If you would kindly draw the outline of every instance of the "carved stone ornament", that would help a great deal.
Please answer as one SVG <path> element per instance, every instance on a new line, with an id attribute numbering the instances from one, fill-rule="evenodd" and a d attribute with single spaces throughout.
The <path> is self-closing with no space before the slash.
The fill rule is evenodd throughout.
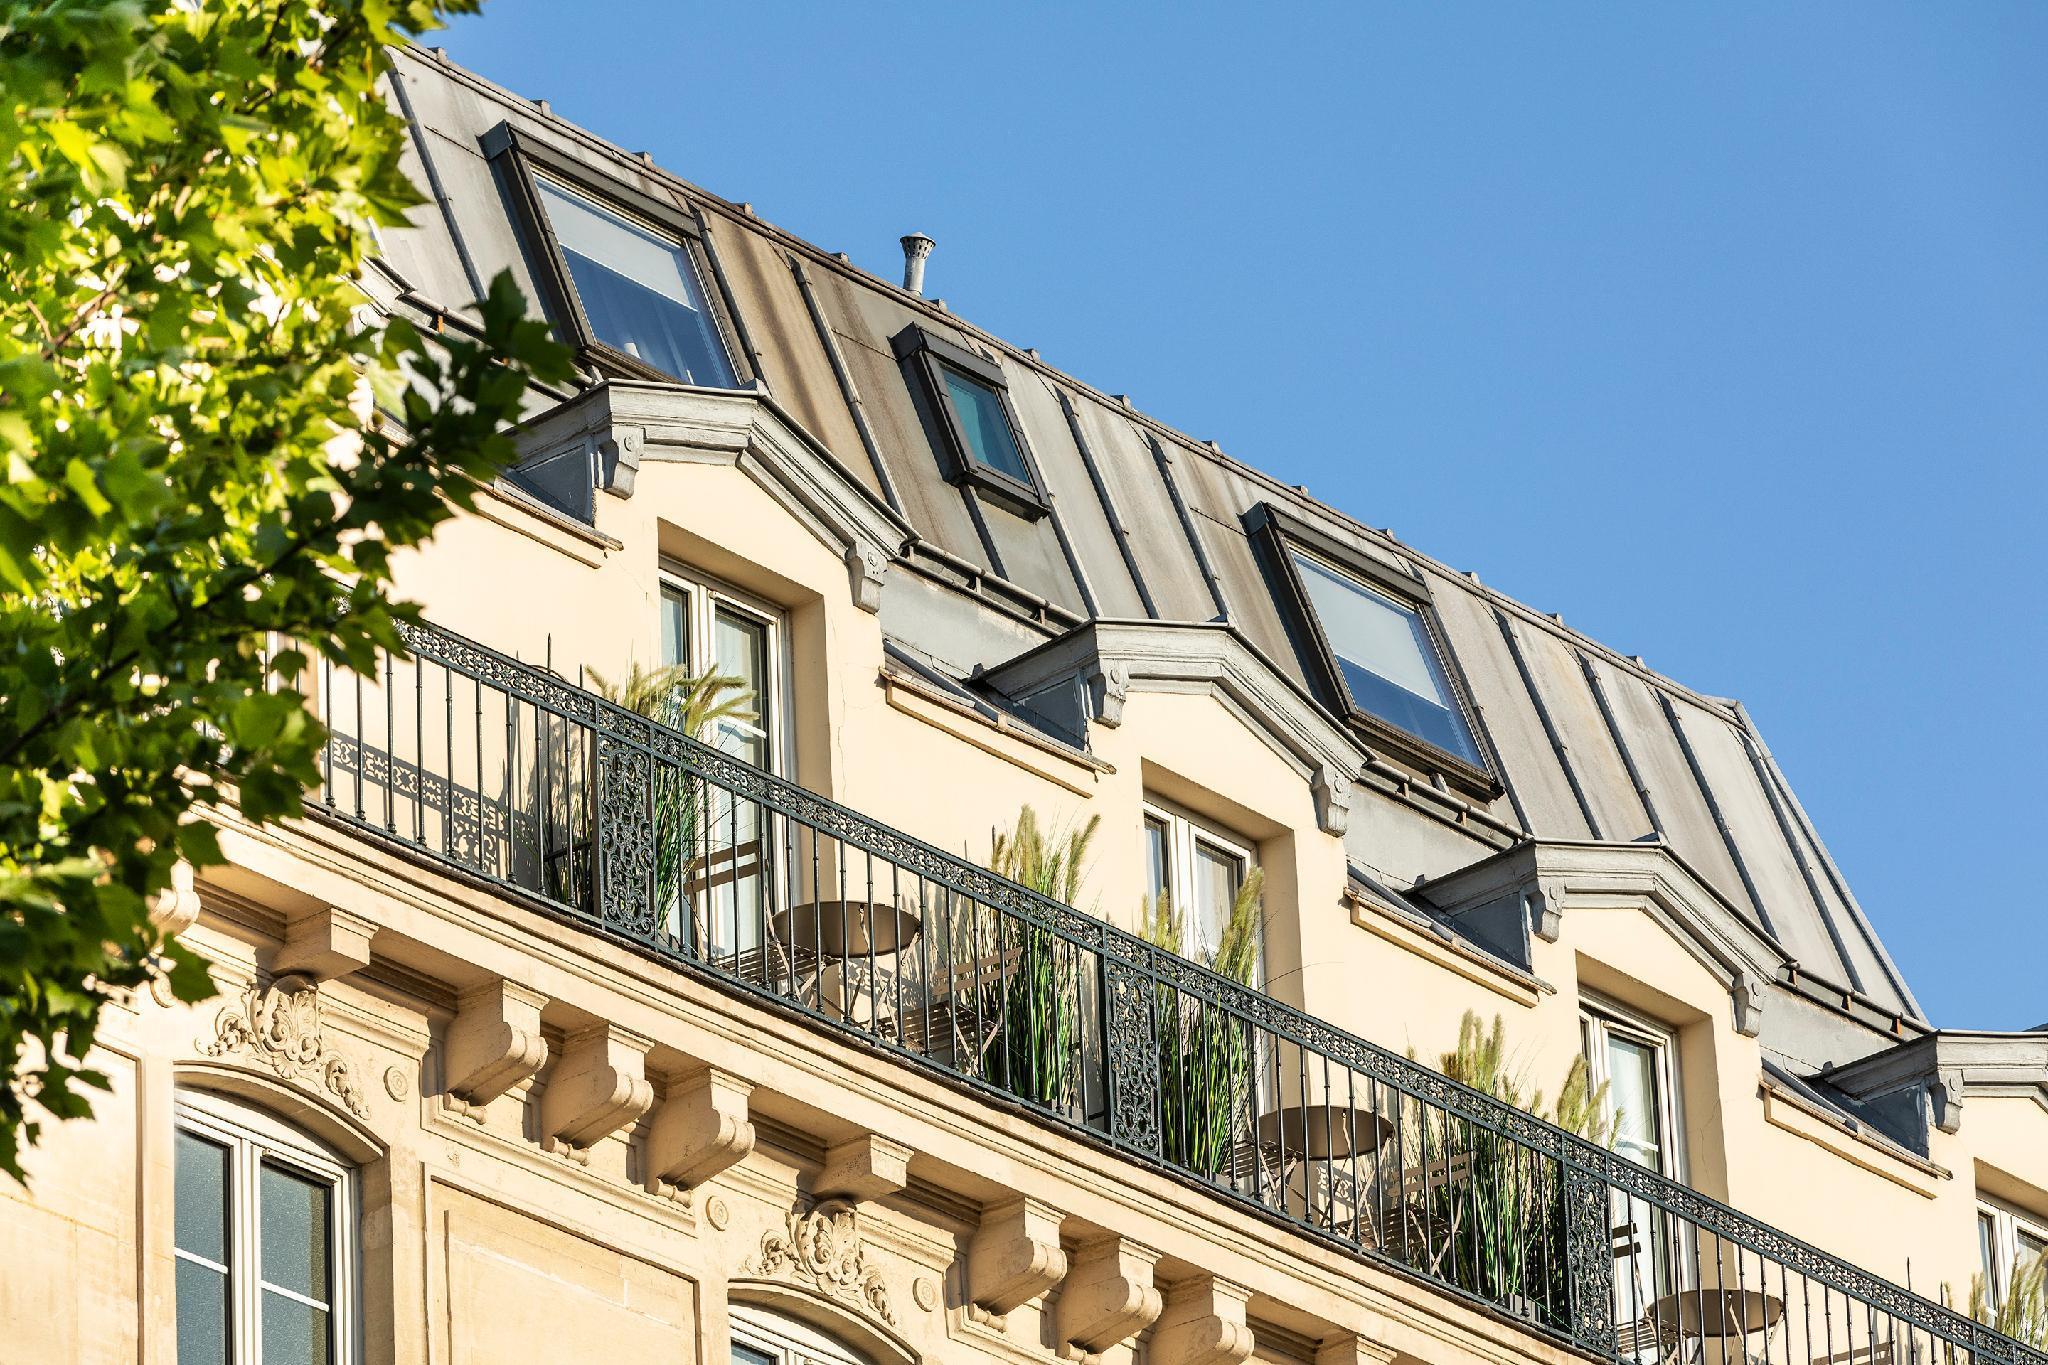
<path id="1" fill-rule="evenodd" d="M 813 1287 L 821 1293 L 865 1309 L 892 1327 L 897 1323 L 880 1270 L 867 1263 L 855 1205 L 845 1200 L 826 1200 L 806 1212 L 788 1211 L 783 1229 L 770 1229 L 764 1234 L 757 1254 L 741 1266 L 741 1274 L 790 1279 Z"/>
<path id="2" fill-rule="evenodd" d="M 326 1048 L 321 1032 L 319 995 L 313 984 L 300 977 L 286 976 L 275 981 L 267 991 L 254 983 L 244 990 L 239 1005 L 222 1008 L 216 1018 L 214 1037 L 200 1046 L 200 1051 L 211 1058 L 246 1052 L 263 1061 L 282 1079 L 321 1087 L 357 1117 L 367 1117 L 368 1107 L 349 1062 Z"/>

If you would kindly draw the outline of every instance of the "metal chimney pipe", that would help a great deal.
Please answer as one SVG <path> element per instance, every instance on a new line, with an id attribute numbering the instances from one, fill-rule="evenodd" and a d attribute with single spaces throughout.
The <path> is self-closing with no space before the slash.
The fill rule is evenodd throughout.
<path id="1" fill-rule="evenodd" d="M 903 287 L 912 294 L 922 295 L 924 286 L 925 262 L 937 243 L 933 239 L 921 233 L 915 233 L 901 237 L 900 242 L 905 257 L 903 280 Z"/>

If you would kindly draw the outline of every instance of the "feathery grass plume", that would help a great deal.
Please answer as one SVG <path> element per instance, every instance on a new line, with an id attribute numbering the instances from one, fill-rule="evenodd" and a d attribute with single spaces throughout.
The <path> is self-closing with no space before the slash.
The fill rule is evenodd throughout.
<path id="1" fill-rule="evenodd" d="M 1170 1161 L 1208 1177 L 1224 1177 L 1250 1126 L 1249 1104 L 1254 1054 L 1249 1023 L 1161 983 L 1156 1007 L 1162 1154 Z M 1257 969 L 1262 913 L 1263 873 L 1254 867 L 1239 886 L 1216 948 L 1202 952 L 1202 964 L 1241 985 L 1251 986 Z M 1164 891 L 1141 913 L 1140 933 L 1153 947 L 1179 954 L 1185 941 L 1185 922 Z"/>
<path id="2" fill-rule="evenodd" d="M 1388 1233 L 1390 1248 L 1423 1260 L 1434 1273 L 1505 1307 L 1543 1317 L 1567 1302 L 1567 1217 L 1561 1172 L 1555 1161 L 1495 1130 L 1416 1097 L 1404 1098 L 1401 1124 L 1404 1200 Z M 1440 1055 L 1437 1068 L 1448 1077 L 1497 1100 L 1607 1146 L 1613 1136 L 1606 1085 L 1593 1087 L 1585 1058 L 1572 1060 L 1555 1106 L 1545 1113 L 1545 1098 L 1514 1065 L 1503 1018 L 1497 1014 L 1490 1029 L 1473 1010 L 1462 1015 L 1456 1048 Z"/>
<path id="3" fill-rule="evenodd" d="M 2043 1252 L 2031 1261 L 2015 1266 L 2005 1293 L 1994 1301 L 1982 1275 L 1973 1276 L 1969 1305 L 1970 1317 L 2035 1349 L 2048 1349 L 2048 1252 Z"/>
<path id="4" fill-rule="evenodd" d="M 1001 966 L 990 984 L 981 988 L 985 1010 L 975 1015 L 996 1021 L 979 1046 L 981 1074 L 1019 1095 L 1062 1110 L 1073 1108 L 1079 1098 L 1079 989 L 1082 949 L 1027 918 L 976 903 L 970 930 L 974 943 L 995 945 Z M 1089 850 L 1101 824 L 1099 813 L 1077 828 L 1047 833 L 1032 806 L 1025 804 L 1010 831 L 993 831 L 989 870 L 1063 904 L 1073 905 L 1085 880 Z"/>
<path id="5" fill-rule="evenodd" d="M 693 674 L 681 663 L 648 669 L 634 662 L 616 684 L 593 668 L 587 673 L 593 689 L 606 700 L 701 740 L 715 722 L 725 718 L 751 723 L 758 718 L 752 707 L 755 695 L 743 679 L 712 669 Z"/>

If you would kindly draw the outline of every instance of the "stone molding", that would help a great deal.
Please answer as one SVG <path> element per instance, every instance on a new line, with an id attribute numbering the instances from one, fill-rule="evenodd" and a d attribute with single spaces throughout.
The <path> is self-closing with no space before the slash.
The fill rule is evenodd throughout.
<path id="1" fill-rule="evenodd" d="M 595 387 L 527 423 L 518 434 L 521 467 L 581 458 L 595 487 L 621 498 L 632 498 L 639 470 L 652 460 L 728 464 L 740 470 L 847 563 L 851 598 L 863 610 L 877 613 L 889 564 L 915 533 L 813 437 L 802 430 L 764 390 L 732 392 L 614 379 Z"/>
<path id="2" fill-rule="evenodd" d="M 983 680 L 1020 701 L 1064 685 L 1075 688 L 1087 722 L 1113 728 L 1121 724 L 1123 708 L 1133 692 L 1206 693 L 1216 697 L 1262 741 L 1301 771 L 1314 792 L 1319 828 L 1340 836 L 1347 826 L 1353 785 L 1365 767 L 1367 755 L 1338 723 L 1295 686 L 1231 626 L 1221 623 L 1102 620 L 1089 622 L 984 672 Z"/>

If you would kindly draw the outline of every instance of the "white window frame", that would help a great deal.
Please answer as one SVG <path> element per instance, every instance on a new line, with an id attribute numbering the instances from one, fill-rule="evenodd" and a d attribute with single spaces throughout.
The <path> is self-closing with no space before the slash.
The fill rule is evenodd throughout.
<path id="1" fill-rule="evenodd" d="M 688 595 L 689 671 L 695 675 L 717 665 L 713 649 L 718 605 L 723 605 L 766 626 L 767 725 L 721 720 L 717 725 L 748 729 L 767 738 L 767 770 L 780 775 L 787 772 L 791 721 L 786 701 L 790 691 L 786 612 L 719 579 L 686 568 L 670 559 L 661 561 L 658 576 L 661 586 L 677 588 Z M 659 613 L 655 646 L 659 650 Z M 663 608 L 657 593 L 657 614 Z"/>
<path id="2" fill-rule="evenodd" d="M 1141 841 L 1144 820 L 1158 820 L 1167 827 L 1167 890 L 1172 903 L 1181 911 L 1183 941 L 1179 948 L 1181 955 L 1198 962 L 1204 950 L 1199 940 L 1199 917 L 1193 913 L 1196 847 L 1202 843 L 1240 860 L 1245 878 L 1259 865 L 1254 845 L 1155 797 L 1148 797 L 1142 802 Z M 1253 986 L 1262 985 L 1264 961 L 1264 921 L 1261 913 Z"/>
<path id="3" fill-rule="evenodd" d="M 2048 1245 L 2048 1220 L 2021 1211 L 2014 1207 L 1980 1197 L 1978 1207 L 1980 1233 L 1985 1222 L 1990 1223 L 1992 1264 L 1986 1268 L 1986 1299 L 1993 1305 L 2002 1302 L 2009 1289 L 2015 1270 L 2020 1266 L 2019 1237 L 2024 1234 Z"/>
<path id="4" fill-rule="evenodd" d="M 1615 1035 L 1649 1048 L 1655 1060 L 1654 1077 L 1658 1092 L 1661 1167 L 1658 1174 L 1682 1182 L 1688 1169 L 1683 1121 L 1684 1109 L 1675 1029 L 1606 998 L 1582 996 L 1579 1012 L 1583 1053 L 1587 1064 L 1589 1092 L 1611 1083 L 1606 1039 Z M 1639 1282 L 1626 1289 L 1618 1269 L 1616 1275 L 1616 1314 L 1625 1319 L 1647 1310 L 1658 1297 L 1696 1282 L 1692 1253 L 1674 1218 L 1617 1191 L 1613 1217 L 1638 1219 L 1650 1224 L 1636 1228 L 1646 1247 L 1652 1245 L 1660 1224 L 1668 1258 L 1660 1269 L 1670 1282 L 1662 1285 Z M 1611 1123 L 1614 1117 L 1611 1090 L 1603 1116 Z"/>
<path id="5" fill-rule="evenodd" d="M 746 1305 L 732 1304 L 729 1310 L 729 1329 L 733 1344 L 747 1347 L 771 1356 L 778 1365 L 873 1365 L 869 1359 L 810 1325 L 784 1315 Z"/>
<path id="6" fill-rule="evenodd" d="M 228 1147 L 228 1264 L 223 1268 L 175 1247 L 173 1260 L 190 1260 L 227 1274 L 229 1299 L 230 1365 L 261 1365 L 262 1333 L 261 1227 L 258 1194 L 261 1169 L 266 1160 L 308 1179 L 325 1183 L 330 1188 L 329 1256 L 332 1365 L 354 1365 L 361 1357 L 359 1237 L 359 1183 L 357 1171 L 313 1138 L 260 1109 L 203 1092 L 179 1090 L 175 1110 L 177 1129 Z M 274 1290 L 297 1299 L 290 1290 Z"/>

